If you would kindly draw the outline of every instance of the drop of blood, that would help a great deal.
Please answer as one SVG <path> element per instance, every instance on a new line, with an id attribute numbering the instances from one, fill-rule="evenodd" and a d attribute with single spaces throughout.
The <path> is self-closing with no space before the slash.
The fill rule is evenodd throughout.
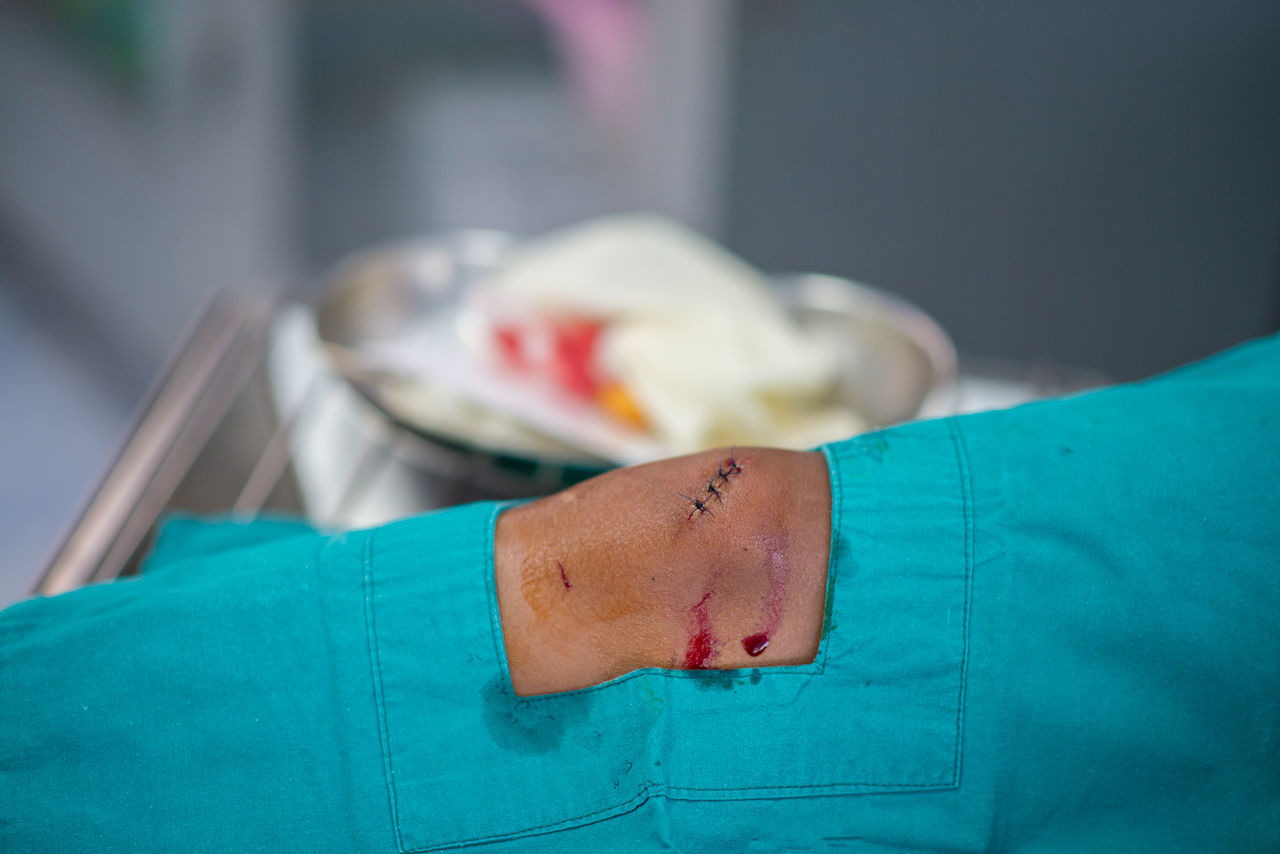
<path id="1" fill-rule="evenodd" d="M 755 657 L 760 655 L 768 646 L 770 642 L 769 634 L 761 632 L 749 636 L 742 639 L 742 643 L 745 650 L 750 656 Z"/>

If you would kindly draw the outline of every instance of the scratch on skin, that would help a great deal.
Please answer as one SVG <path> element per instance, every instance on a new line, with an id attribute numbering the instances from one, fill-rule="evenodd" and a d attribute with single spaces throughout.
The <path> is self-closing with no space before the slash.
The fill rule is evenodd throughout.
<path id="1" fill-rule="evenodd" d="M 769 563 L 770 585 L 764 608 L 764 626 L 762 630 L 741 639 L 744 649 L 750 656 L 755 657 L 763 653 L 767 647 L 780 622 L 786 589 L 787 569 L 784 553 L 786 544 L 777 537 L 759 537 L 758 540 L 764 548 Z"/>
<path id="2" fill-rule="evenodd" d="M 521 563 L 520 574 L 520 587 L 524 600 L 535 614 L 540 617 L 548 617 L 557 610 L 572 585 L 562 560 L 544 551 L 539 551 L 524 557 Z M 564 593 L 558 592 L 563 589 Z"/>

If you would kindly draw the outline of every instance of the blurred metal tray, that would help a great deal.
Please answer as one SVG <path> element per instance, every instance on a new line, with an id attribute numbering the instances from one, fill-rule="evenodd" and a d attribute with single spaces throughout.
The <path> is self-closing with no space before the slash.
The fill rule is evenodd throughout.
<path id="1" fill-rule="evenodd" d="M 499 465 L 489 456 L 438 445 L 391 422 L 336 373 L 317 342 L 308 308 L 250 293 L 219 296 L 208 305 L 149 394 L 125 444 L 33 588 L 32 594 L 47 595 L 136 572 L 163 517 L 174 512 L 250 519 L 263 513 L 302 516 L 321 528 L 357 527 L 469 501 L 545 494 L 560 481 L 535 467 Z"/>

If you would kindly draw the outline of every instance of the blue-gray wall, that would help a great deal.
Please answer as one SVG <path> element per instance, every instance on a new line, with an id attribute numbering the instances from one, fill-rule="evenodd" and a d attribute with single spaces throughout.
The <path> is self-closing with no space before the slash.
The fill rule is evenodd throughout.
<path id="1" fill-rule="evenodd" d="M 1137 376 L 1194 358 L 1280 325 L 1280 2 L 1094 2 L 972 3 L 755 0 L 737 5 L 734 107 L 727 181 L 727 234 L 732 248 L 768 269 L 822 268 L 886 287 L 921 303 L 952 331 L 962 352 L 1044 359 L 1103 368 L 1118 378 Z"/>

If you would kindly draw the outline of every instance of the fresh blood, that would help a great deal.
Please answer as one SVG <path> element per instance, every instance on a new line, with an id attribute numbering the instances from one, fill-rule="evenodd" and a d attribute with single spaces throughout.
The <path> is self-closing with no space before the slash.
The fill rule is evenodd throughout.
<path id="1" fill-rule="evenodd" d="M 698 603 L 690 608 L 694 630 L 688 641 L 684 665 L 686 669 L 707 669 L 715 653 L 715 639 L 711 629 L 708 601 L 711 593 L 707 592 Z"/>
<path id="2" fill-rule="evenodd" d="M 771 640 L 767 632 L 760 632 L 741 639 L 745 650 L 750 656 L 754 657 L 759 656 L 768 646 Z"/>

